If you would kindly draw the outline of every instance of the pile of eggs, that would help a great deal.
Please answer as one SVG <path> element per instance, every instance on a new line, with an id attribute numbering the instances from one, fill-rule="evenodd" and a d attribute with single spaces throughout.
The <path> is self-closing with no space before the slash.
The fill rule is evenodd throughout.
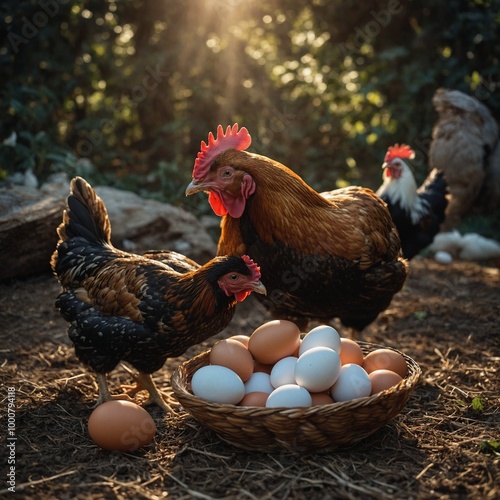
<path id="1" fill-rule="evenodd" d="M 249 336 L 238 335 L 216 343 L 210 351 L 208 364 L 194 372 L 191 382 L 191 389 L 195 396 L 212 402 L 265 407 L 306 407 L 350 400 L 372 395 L 396 385 L 407 375 L 408 368 L 404 356 L 390 349 L 377 349 L 364 356 L 361 347 L 355 342 L 346 338 L 341 338 L 335 329 L 324 324 L 311 330 L 302 338 L 299 328 L 292 322 L 284 320 L 274 320 L 261 325 Z"/>

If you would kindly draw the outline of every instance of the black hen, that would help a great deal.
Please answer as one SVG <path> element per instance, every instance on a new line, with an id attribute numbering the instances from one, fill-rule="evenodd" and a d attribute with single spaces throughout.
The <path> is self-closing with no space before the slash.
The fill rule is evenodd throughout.
<path id="1" fill-rule="evenodd" d="M 111 227 L 104 204 L 85 180 L 77 177 L 71 181 L 71 193 L 68 199 L 68 208 L 58 229 L 60 240 L 52 258 L 51 265 L 63 288 L 56 303 L 62 315 L 70 324 L 68 332 L 80 360 L 96 372 L 99 389 L 99 403 L 111 399 L 105 376 L 121 361 L 125 361 L 140 371 L 130 395 L 144 388 L 150 393 L 150 401 L 167 408 L 150 375 L 160 369 L 168 357 L 180 356 L 188 347 L 203 341 L 224 329 L 232 319 L 236 304 L 246 298 L 252 291 L 265 293 L 258 266 L 248 257 L 218 257 L 201 266 L 184 256 L 174 252 L 154 252 L 142 256 L 120 251 L 111 245 Z"/>

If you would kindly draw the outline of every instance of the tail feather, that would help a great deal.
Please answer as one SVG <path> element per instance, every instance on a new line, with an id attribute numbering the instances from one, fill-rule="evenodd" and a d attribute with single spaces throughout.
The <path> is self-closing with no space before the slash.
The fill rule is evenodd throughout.
<path id="1" fill-rule="evenodd" d="M 102 201 L 96 194 L 93 188 L 82 177 L 75 177 L 71 182 L 70 187 L 71 191 L 67 201 L 68 205 L 68 210 L 64 212 L 62 224 L 58 227 L 58 233 L 61 241 L 65 241 L 70 238 L 75 237 L 82 237 L 92 243 L 99 243 L 110 244 L 111 238 L 111 227 L 105 205 Z"/>
<path id="2" fill-rule="evenodd" d="M 51 267 L 63 286 L 68 288 L 75 287 L 97 268 L 116 258 L 120 252 L 115 249 L 111 243 L 111 226 L 105 205 L 92 188 L 83 178 L 75 177 L 70 183 L 70 193 L 67 203 L 68 207 L 63 214 L 63 220 L 57 230 L 60 239 L 51 259 Z"/>
<path id="3" fill-rule="evenodd" d="M 428 202 L 439 223 L 443 223 L 445 216 L 445 212 L 448 202 L 448 186 L 445 178 L 443 172 L 434 169 L 419 189 L 418 194 Z"/>

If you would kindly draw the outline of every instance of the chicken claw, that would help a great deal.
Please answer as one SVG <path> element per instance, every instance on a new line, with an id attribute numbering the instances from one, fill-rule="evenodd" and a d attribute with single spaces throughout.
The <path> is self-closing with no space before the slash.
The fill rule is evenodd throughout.
<path id="1" fill-rule="evenodd" d="M 147 374 L 140 372 L 137 374 L 133 373 L 130 369 L 122 365 L 131 374 L 135 381 L 134 385 L 121 385 L 121 388 L 125 390 L 124 396 L 133 398 L 139 391 L 146 390 L 149 394 L 149 398 L 143 405 L 145 406 L 155 404 L 167 412 L 174 413 L 172 407 L 165 402 L 164 395 L 158 389 L 152 378 L 151 374 Z"/>

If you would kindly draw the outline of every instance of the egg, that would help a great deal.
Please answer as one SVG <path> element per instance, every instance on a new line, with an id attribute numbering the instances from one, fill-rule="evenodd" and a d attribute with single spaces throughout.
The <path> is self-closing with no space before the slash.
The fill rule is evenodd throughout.
<path id="1" fill-rule="evenodd" d="M 371 395 L 375 394 L 392 387 L 398 384 L 403 378 L 398 374 L 389 370 L 382 369 L 372 371 L 369 375 L 372 385 Z"/>
<path id="2" fill-rule="evenodd" d="M 243 382 L 239 376 L 233 371 L 226 367 L 214 365 L 208 365 L 200 368 L 193 375 L 191 382 L 191 388 L 194 395 L 200 398 L 217 403 L 224 403 L 235 404 L 242 400 L 245 393 L 245 387 Z"/>
<path id="3" fill-rule="evenodd" d="M 273 367 L 270 374 L 270 381 L 273 387 L 276 388 L 282 385 L 291 384 L 295 384 L 295 369 L 297 361 L 297 358 L 293 356 L 288 356 L 278 361 Z"/>
<path id="4" fill-rule="evenodd" d="M 437 251 L 434 256 L 435 259 L 438 263 L 448 265 L 446 264 L 450 264 L 453 260 L 453 258 L 451 254 L 445 251 Z"/>
<path id="5" fill-rule="evenodd" d="M 321 325 L 312 329 L 305 335 L 300 344 L 299 353 L 299 357 L 306 351 L 315 347 L 327 347 L 339 353 L 341 350 L 341 342 L 339 334 L 334 328 L 327 325 Z"/>
<path id="6" fill-rule="evenodd" d="M 341 338 L 341 346 L 340 357 L 342 365 L 353 363 L 357 364 L 361 366 L 363 363 L 364 357 L 363 352 L 360 346 L 354 341 L 350 339 L 346 338 Z"/>
<path id="7" fill-rule="evenodd" d="M 320 392 L 329 389 L 335 382 L 340 373 L 341 363 L 339 355 L 335 350 L 327 347 L 314 347 L 306 351 L 298 358 L 295 369 L 295 380 L 297 384 L 304 387 L 311 392 Z"/>
<path id="8" fill-rule="evenodd" d="M 254 361 L 252 356 L 249 351 L 242 342 L 234 339 L 225 339 L 217 342 L 212 348 L 209 357 L 210 364 L 224 366 L 232 370 L 245 382 L 251 375 L 254 369 Z"/>
<path id="9" fill-rule="evenodd" d="M 399 374 L 403 378 L 407 376 L 408 368 L 406 362 L 403 356 L 399 353 L 390 349 L 382 348 L 373 351 L 366 355 L 363 362 L 363 368 L 369 373 L 378 369 L 387 369 Z"/>
<path id="10" fill-rule="evenodd" d="M 303 387 L 293 384 L 289 384 L 278 387 L 270 394 L 266 402 L 266 408 L 286 407 L 288 408 L 303 407 L 309 407 L 312 403 L 312 398 L 308 391 Z"/>
<path id="11" fill-rule="evenodd" d="M 245 382 L 244 386 L 245 394 L 252 392 L 264 392 L 270 394 L 274 389 L 270 381 L 270 375 L 264 372 L 254 372 L 249 379 Z"/>
<path id="12" fill-rule="evenodd" d="M 154 421 L 150 414 L 143 408 L 132 402 L 121 400 L 112 400 L 99 405 L 92 413 L 89 418 L 88 425 L 88 431 L 93 441 L 102 449 L 112 451 L 131 452 L 151 443 L 156 432 L 156 426 Z"/>
<path id="13" fill-rule="evenodd" d="M 371 392 L 371 382 L 368 374 L 361 366 L 352 363 L 342 366 L 337 380 L 331 389 L 332 398 L 337 402 L 346 401 L 363 397 L 369 396 Z"/>
<path id="14" fill-rule="evenodd" d="M 293 323 L 286 320 L 273 320 L 262 325 L 255 330 L 250 337 L 248 348 L 256 361 L 265 364 L 273 364 L 282 358 L 292 355 L 298 347 L 300 342 L 300 329 Z"/>
<path id="15" fill-rule="evenodd" d="M 311 393 L 311 396 L 312 402 L 311 406 L 330 404 L 334 403 L 334 401 L 330 395 L 324 392 L 320 393 Z"/>
<path id="16" fill-rule="evenodd" d="M 268 399 L 269 393 L 259 392 L 250 392 L 244 396 L 242 400 L 239 402 L 239 406 L 250 406 L 265 407 L 267 399 Z"/>
<path id="17" fill-rule="evenodd" d="M 270 374 L 274 365 L 270 364 L 265 364 L 259 363 L 254 361 L 254 372 L 264 372 L 268 374 Z"/>
<path id="18" fill-rule="evenodd" d="M 246 335 L 234 335 L 236 336 L 232 336 L 227 340 L 236 340 L 240 342 L 246 347 L 248 348 L 249 339 L 250 337 Z"/>

